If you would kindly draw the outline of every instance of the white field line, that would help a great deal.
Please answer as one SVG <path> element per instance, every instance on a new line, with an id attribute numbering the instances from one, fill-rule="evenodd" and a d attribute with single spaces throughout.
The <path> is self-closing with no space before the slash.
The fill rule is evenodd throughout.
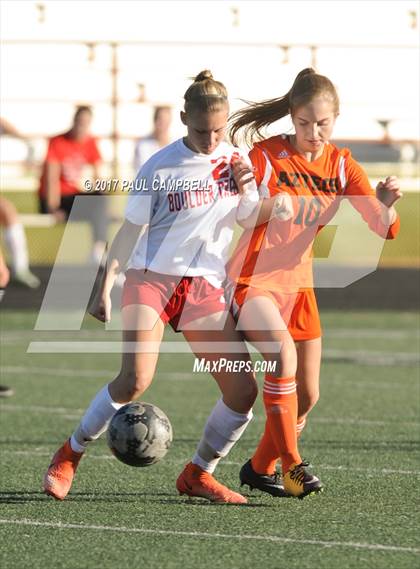
<path id="1" fill-rule="evenodd" d="M 113 369 L 99 369 L 92 370 L 68 368 L 28 367 L 24 366 L 0 366 L 0 373 L 17 374 L 32 374 L 56 377 L 70 377 L 103 378 L 105 383 L 114 373 L 114 375 L 118 372 L 117 368 Z M 203 373 L 183 372 L 157 372 L 157 379 L 178 381 L 195 380 L 208 374 Z M 384 382 L 352 381 L 352 385 L 359 383 L 363 385 L 375 385 L 375 387 L 383 386 Z M 388 386 L 394 388 L 400 389 L 401 385 L 394 382 Z M 334 381 L 334 378 L 329 378 L 325 381 Z"/>
<path id="2" fill-rule="evenodd" d="M 113 369 L 96 369 L 92 370 L 68 368 L 58 368 L 23 366 L 0 366 L 0 373 L 17 374 L 36 374 L 55 377 L 72 377 L 103 378 L 105 382 L 113 373 L 117 373 L 117 368 Z M 199 377 L 205 375 L 200 373 L 184 372 L 160 372 L 156 375 L 159 379 L 176 381 L 195 380 Z M 356 381 L 351 382 L 353 386 L 358 384 L 362 385 L 380 387 L 382 388 L 385 384 L 382 382 Z M 418 354 L 404 354 L 409 356 L 413 363 L 419 359 Z M 386 386 L 390 388 L 400 388 L 400 384 L 393 383 Z M 348 356 L 349 352 L 342 350 L 340 353 L 340 358 Z M 330 381 L 334 378 L 329 378 L 325 381 Z"/>
<path id="3" fill-rule="evenodd" d="M 65 368 L 57 368 L 14 366 L 1 366 L 0 373 L 15 374 L 28 374 L 49 376 L 54 377 L 103 378 L 104 382 L 117 373 L 117 369 L 98 370 L 98 369 L 93 370 Z M 160 380 L 181 381 L 196 381 L 209 374 L 188 372 L 159 372 L 156 379 Z M 380 381 L 358 380 L 351 380 L 351 386 L 371 387 L 383 389 L 401 389 L 401 384 L 393 381 L 392 383 Z M 339 378 L 329 377 L 324 379 L 325 383 L 336 382 L 344 382 Z"/>
<path id="4" fill-rule="evenodd" d="M 358 328 L 326 328 L 323 333 L 324 338 L 349 338 L 386 339 L 418 339 L 420 335 L 420 331 L 416 329 L 412 330 L 392 330 L 384 330 L 365 328 L 360 329 Z"/>
<path id="5" fill-rule="evenodd" d="M 323 424 L 341 424 L 361 426 L 377 426 L 398 425 L 415 427 L 420 425 L 420 421 L 405 421 L 397 422 L 388 421 L 374 420 L 359 418 L 348 418 L 322 417 L 314 417 L 310 418 L 310 422 L 318 423 Z M 266 421 L 264 417 L 262 419 L 257 417 L 257 421 L 262 420 Z"/>
<path id="6" fill-rule="evenodd" d="M 420 471 L 413 470 L 393 469 L 385 468 L 381 469 L 377 468 L 373 468 L 353 467 L 345 465 L 335 465 L 317 464 L 317 468 L 321 470 L 328 470 L 346 472 L 360 472 L 369 475 L 375 475 L 379 474 L 386 475 L 393 475 L 420 476 Z M 50 457 L 53 451 L 45 449 L 38 448 L 31 450 L 2 450 L 2 454 L 7 455 L 37 457 Z M 96 454 L 88 453 L 83 460 L 110 460 L 114 461 L 118 460 L 111 454 Z M 188 457 L 176 460 L 165 458 L 165 464 L 183 465 L 187 462 Z M 234 466 L 241 467 L 243 462 L 224 460 L 220 462 L 219 467 L 228 466 Z"/>
<path id="7" fill-rule="evenodd" d="M 25 405 L 2 403 L 0 406 L 1 412 L 26 412 L 31 411 L 37 413 L 41 413 L 59 415 L 65 418 L 76 419 L 80 418 L 85 409 L 70 408 L 62 407 L 55 407 L 31 405 Z M 372 420 L 360 418 L 324 417 L 311 417 L 310 422 L 324 424 L 342 424 L 366 426 L 380 426 L 395 425 L 395 422 L 390 421 Z M 420 424 L 420 421 L 400 421 L 397 425 L 416 427 Z M 254 421 L 259 422 L 265 422 L 265 417 L 262 415 L 254 415 Z M 195 418 L 201 418 L 205 419 L 208 416 L 204 414 L 195 414 Z"/>
<path id="8" fill-rule="evenodd" d="M 336 360 L 341 361 L 351 362 L 368 365 L 382 365 L 415 364 L 420 364 L 420 355 L 415 352 L 384 352 L 365 350 L 330 349 L 324 349 L 322 353 L 323 359 L 332 361 Z"/>
<path id="9" fill-rule="evenodd" d="M 350 338 L 395 339 L 418 339 L 420 335 L 420 330 L 416 329 L 393 329 L 385 330 L 373 328 L 326 328 L 323 332 L 324 338 Z M 46 341 L 51 334 L 50 332 L 39 330 L 3 330 L 0 330 L 0 337 L 2 341 L 15 340 L 22 342 L 30 340 L 40 340 L 44 339 L 40 334 L 45 334 Z M 107 341 L 110 339 L 110 334 L 115 334 L 115 339 L 119 339 L 120 335 L 116 332 L 108 332 L 105 336 L 103 331 L 81 330 L 79 331 L 74 331 L 73 335 L 79 339 L 93 339 Z M 67 340 L 63 339 L 63 341 L 71 341 L 72 337 Z M 70 334 L 67 330 L 65 334 Z"/>
<path id="10" fill-rule="evenodd" d="M 225 343 L 221 342 L 209 344 L 201 343 L 188 344 L 184 342 L 164 342 L 160 344 L 151 342 L 144 344 L 132 342 L 124 344 L 124 351 L 131 353 L 136 353 L 140 352 L 164 354 L 192 354 L 192 350 L 203 353 L 236 353 L 245 351 L 239 342 Z M 324 349 L 323 358 L 327 360 L 346 360 L 350 362 L 372 365 L 420 364 L 420 356 L 415 352 L 385 352 L 354 350 Z M 120 354 L 122 350 L 122 343 L 110 341 L 33 341 L 28 346 L 27 353 L 57 354 L 104 353 L 111 353 Z M 252 346 L 248 345 L 248 351 L 252 354 L 259 352 Z M 276 349 L 274 343 L 272 349 Z M 269 346 L 270 342 L 265 343 Z"/>
<path id="11" fill-rule="evenodd" d="M 103 378 L 105 382 L 111 378 L 109 377 L 118 373 L 117 368 L 113 369 L 97 369 L 93 370 L 65 368 L 47 368 L 43 367 L 39 368 L 35 367 L 17 366 L 0 366 L 0 373 L 19 374 L 23 373 L 34 374 L 57 377 L 76 377 L 99 378 Z M 197 378 L 200 374 L 185 373 L 179 372 L 160 372 L 157 374 L 160 379 L 166 379 L 179 381 L 188 379 Z"/>
<path id="12" fill-rule="evenodd" d="M 43 368 L 29 368 L 18 366 L 5 366 L 0 368 L 0 378 L 2 373 L 6 373 L 10 375 L 17 374 L 17 375 L 24 374 L 41 375 L 59 378 L 59 377 L 96 378 L 98 377 L 103 379 L 104 383 L 116 375 L 116 368 L 113 374 L 108 370 L 85 370 L 65 369 Z M 401 390 L 401 383 L 396 383 L 393 377 L 389 382 L 383 379 L 379 382 L 370 381 L 365 379 L 346 381 L 346 384 L 352 387 L 360 387 L 364 389 L 371 386 L 373 389 L 383 391 L 384 389 Z M 200 381 L 203 378 L 209 375 L 204 373 L 173 372 L 162 373 L 158 372 L 154 381 Z M 343 380 L 338 377 L 329 377 L 321 380 L 324 386 L 331 383 L 338 383 L 343 384 Z"/>
<path id="13" fill-rule="evenodd" d="M 0 521 L 1 524 L 50 528 L 63 530 L 66 529 L 102 531 L 106 531 L 120 533 L 126 533 L 185 537 L 215 539 L 243 540 L 273 542 L 287 544 L 310 545 L 325 547 L 342 547 L 354 549 L 420 554 L 420 549 L 416 548 L 390 545 L 374 544 L 352 542 L 326 541 L 311 539 L 300 539 L 290 538 L 273 535 L 263 535 L 231 534 L 203 532 L 194 531 L 192 532 L 173 530 L 142 528 L 132 528 L 121 526 L 109 526 L 99 525 L 77 524 L 57 522 L 46 522 L 35 520 L 26 519 L 14 520 L 1 518 Z"/>

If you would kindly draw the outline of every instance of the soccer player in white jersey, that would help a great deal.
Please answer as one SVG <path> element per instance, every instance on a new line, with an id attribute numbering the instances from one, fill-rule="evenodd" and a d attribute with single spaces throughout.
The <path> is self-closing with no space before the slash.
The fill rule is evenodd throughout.
<path id="1" fill-rule="evenodd" d="M 174 329 L 180 329 L 198 357 L 214 363 L 223 358 L 233 362 L 250 362 L 250 357 L 225 303 L 222 281 L 225 277 L 225 265 L 236 219 L 242 224 L 254 217 L 259 193 L 247 190 L 239 197 L 231 166 L 241 155 L 239 150 L 224 141 L 229 108 L 225 86 L 212 78 L 210 71 L 202 71 L 184 94 L 185 106 L 180 118 L 187 129 L 187 136 L 162 149 L 147 162 L 137 176 L 136 185 L 128 199 L 125 220 L 111 247 L 106 271 L 90 309 L 91 315 L 102 321 L 109 321 L 111 312 L 110 292 L 119 272 L 128 267 L 122 298 L 123 340 L 124 346 L 121 369 L 117 377 L 96 394 L 75 431 L 54 456 L 44 478 L 44 491 L 61 501 L 69 492 L 78 463 L 88 445 L 105 431 L 114 413 L 125 404 L 141 396 L 153 380 L 158 357 L 158 350 L 140 351 L 145 342 L 159 347 L 166 323 L 170 323 Z M 251 371 L 229 371 L 225 369 L 211 372 L 223 394 L 209 416 L 195 454 L 179 476 L 176 485 L 181 494 L 206 498 L 214 502 L 243 504 L 247 499 L 216 481 L 212 474 L 220 459 L 226 455 L 244 431 L 252 416 L 251 409 L 257 394 L 255 378 Z M 237 353 L 207 353 L 212 342 L 237 346 Z"/>

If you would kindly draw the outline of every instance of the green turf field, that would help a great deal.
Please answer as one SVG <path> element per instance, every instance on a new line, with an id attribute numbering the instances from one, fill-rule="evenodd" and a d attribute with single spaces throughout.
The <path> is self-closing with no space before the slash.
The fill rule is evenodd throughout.
<path id="1" fill-rule="evenodd" d="M 302 500 L 272 498 L 257 492 L 249 493 L 249 506 L 223 506 L 177 496 L 174 484 L 179 471 L 191 457 L 207 415 L 219 394 L 212 380 L 204 374 L 192 374 L 193 357 L 183 354 L 162 354 L 156 380 L 143 399 L 159 405 L 170 417 L 174 430 L 174 443 L 163 462 L 143 470 L 127 467 L 112 457 L 103 440 L 91 447 L 78 472 L 71 495 L 62 503 L 41 494 L 41 480 L 51 455 L 73 429 L 90 398 L 119 368 L 118 354 L 26 354 L 30 340 L 55 339 L 54 333 L 31 333 L 36 314 L 5 312 L 2 318 L 2 381 L 14 387 L 16 396 L 1 402 L 1 515 L 2 567 L 9 569 L 40 568 L 80 569 L 137 568 L 285 568 L 289 569 L 380 568 L 398 569 L 419 567 L 420 549 L 416 509 L 420 469 L 415 447 L 419 432 L 419 378 L 416 363 L 419 341 L 418 319 L 410 313 L 324 313 L 325 335 L 321 401 L 313 412 L 300 446 L 304 457 L 310 459 L 326 487 L 325 493 Z M 238 490 L 238 469 L 253 451 L 263 428 L 263 412 L 260 399 L 255 408 L 255 418 L 238 445 L 217 470 L 219 479 Z M 98 323 L 91 321 L 82 334 L 86 342 L 103 336 Z M 180 337 L 168 332 L 167 341 L 180 341 Z"/>

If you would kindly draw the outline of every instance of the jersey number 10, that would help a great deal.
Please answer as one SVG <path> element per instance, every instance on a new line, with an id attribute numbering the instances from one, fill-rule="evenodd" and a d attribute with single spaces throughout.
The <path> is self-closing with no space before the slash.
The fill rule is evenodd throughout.
<path id="1" fill-rule="evenodd" d="M 296 217 L 293 223 L 296 225 L 300 225 L 304 224 L 305 227 L 311 226 L 315 224 L 320 216 L 321 210 L 321 203 L 319 199 L 315 197 L 310 200 L 302 196 L 298 198 L 299 204 L 299 209 Z"/>

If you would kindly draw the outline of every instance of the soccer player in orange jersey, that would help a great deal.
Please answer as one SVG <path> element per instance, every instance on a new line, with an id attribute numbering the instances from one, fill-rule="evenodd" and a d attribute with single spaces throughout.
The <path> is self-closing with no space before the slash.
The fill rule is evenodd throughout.
<path id="1" fill-rule="evenodd" d="M 402 195 L 396 177 L 389 177 L 372 190 L 366 175 L 347 149 L 340 149 L 329 142 L 339 110 L 339 100 L 335 87 L 329 79 L 308 68 L 298 74 L 289 92 L 282 97 L 253 104 L 235 113 L 231 119 L 230 136 L 235 143 L 242 128 L 248 142 L 255 142 L 250 154 L 253 170 L 244 162 L 238 161 L 235 166 L 237 184 L 258 191 L 263 200 L 259 212 L 249 219 L 228 267 L 229 278 L 236 284 L 234 299 L 237 311 L 239 327 L 267 360 L 276 361 L 276 372 L 266 375 L 263 394 L 267 418 L 264 434 L 253 457 L 241 468 L 240 482 L 278 496 L 289 494 L 302 497 L 323 487 L 319 479 L 311 474 L 299 454 L 297 440 L 305 424 L 308 413 L 318 400 L 321 353 L 321 327 L 313 285 L 311 252 L 314 238 L 321 227 L 329 222 L 337 210 L 341 199 L 347 198 L 373 231 L 384 238 L 393 239 L 398 232 L 399 220 L 393 205 Z M 263 140 L 261 129 L 290 114 L 295 130 L 293 135 L 279 135 Z M 273 217 L 271 209 L 278 207 L 278 199 L 286 194 L 290 196 L 290 206 Z M 279 457 L 282 463 L 283 485 L 274 470 Z"/>

